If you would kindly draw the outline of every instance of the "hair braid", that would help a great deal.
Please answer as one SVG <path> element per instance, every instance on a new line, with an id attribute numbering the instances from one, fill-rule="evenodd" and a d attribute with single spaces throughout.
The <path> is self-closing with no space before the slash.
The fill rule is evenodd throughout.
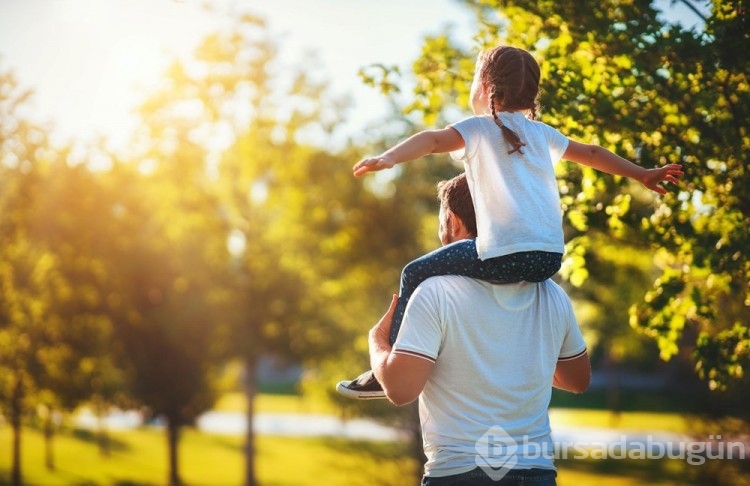
<path id="1" fill-rule="evenodd" d="M 518 134 L 503 124 L 496 111 L 494 101 L 497 97 L 500 101 L 503 98 L 496 96 L 494 86 L 490 92 L 489 103 L 492 116 L 494 121 L 501 131 L 506 141 L 511 145 L 512 149 L 508 151 L 508 154 L 512 154 L 516 152 L 523 154 L 522 147 L 526 145 L 520 138 Z"/>

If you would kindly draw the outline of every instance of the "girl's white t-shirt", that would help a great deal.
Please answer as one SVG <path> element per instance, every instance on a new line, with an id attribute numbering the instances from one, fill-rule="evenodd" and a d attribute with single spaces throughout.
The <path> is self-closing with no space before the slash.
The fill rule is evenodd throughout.
<path id="1" fill-rule="evenodd" d="M 478 234 L 476 242 L 478 254 L 481 260 L 527 251 L 542 251 L 564 254 L 564 242 L 560 201 L 554 166 L 562 157 L 570 140 L 551 126 L 530 120 L 521 112 L 500 112 L 499 117 L 503 124 L 518 134 L 524 145 L 522 153 L 507 154 L 511 147 L 490 115 L 473 116 L 451 125 L 463 137 L 465 148 L 450 153 L 454 160 L 463 162 L 475 208 Z"/>

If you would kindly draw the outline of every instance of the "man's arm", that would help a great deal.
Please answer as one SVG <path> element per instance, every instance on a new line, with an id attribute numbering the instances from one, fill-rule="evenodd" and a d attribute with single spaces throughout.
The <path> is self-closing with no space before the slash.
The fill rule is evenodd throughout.
<path id="1" fill-rule="evenodd" d="M 378 323 L 370 330 L 369 337 L 370 361 L 373 372 L 383 388 L 389 400 L 396 405 L 404 405 L 412 402 L 419 396 L 426 383 L 434 363 L 428 359 L 400 353 L 394 353 L 388 339 L 393 315 L 399 298 L 394 294 L 388 310 Z"/>
<path id="2" fill-rule="evenodd" d="M 556 388 L 576 393 L 582 393 L 588 388 L 591 378 L 590 360 L 586 350 L 582 354 L 571 359 L 560 359 L 557 364 L 553 380 L 553 386 Z"/>

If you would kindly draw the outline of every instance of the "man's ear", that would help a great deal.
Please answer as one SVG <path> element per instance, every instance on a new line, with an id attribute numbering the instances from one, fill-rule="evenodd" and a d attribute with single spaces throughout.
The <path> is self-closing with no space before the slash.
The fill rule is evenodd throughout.
<path id="1" fill-rule="evenodd" d="M 465 237 L 466 229 L 462 220 L 451 210 L 447 210 L 448 222 L 448 229 L 452 242 Z"/>
<path id="2" fill-rule="evenodd" d="M 483 82 L 481 82 L 480 85 L 482 93 L 487 97 L 489 97 L 490 92 L 490 88 L 489 85 Z"/>

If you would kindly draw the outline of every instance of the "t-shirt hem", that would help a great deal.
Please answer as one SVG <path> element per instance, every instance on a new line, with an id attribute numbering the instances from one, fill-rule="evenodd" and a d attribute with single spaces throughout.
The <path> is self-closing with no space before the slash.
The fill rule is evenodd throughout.
<path id="1" fill-rule="evenodd" d="M 485 260 L 498 257 L 506 256 L 517 253 L 533 251 L 540 251 L 564 255 L 565 249 L 557 245 L 547 245 L 543 244 L 530 246 L 526 244 L 502 247 L 479 248 L 481 243 L 477 242 L 477 249 L 480 259 Z"/>
<path id="2" fill-rule="evenodd" d="M 406 349 L 396 348 L 398 349 L 393 349 L 392 353 L 407 355 L 423 359 L 431 362 L 432 363 L 436 363 L 436 358 L 430 356 L 421 352 Z"/>
<path id="3" fill-rule="evenodd" d="M 582 356 L 587 352 L 587 348 L 585 346 L 582 350 L 569 356 L 560 356 L 557 361 L 567 361 L 572 360 L 578 358 Z"/>
<path id="4" fill-rule="evenodd" d="M 425 471 L 424 476 L 432 478 L 439 478 L 457 475 L 472 471 L 478 467 L 476 464 L 465 468 L 459 468 L 447 470 L 442 470 L 437 474 L 426 472 Z M 516 466 L 511 469 L 511 471 L 526 470 L 537 469 L 558 472 L 558 468 L 553 464 L 551 465 L 528 465 Z"/>

